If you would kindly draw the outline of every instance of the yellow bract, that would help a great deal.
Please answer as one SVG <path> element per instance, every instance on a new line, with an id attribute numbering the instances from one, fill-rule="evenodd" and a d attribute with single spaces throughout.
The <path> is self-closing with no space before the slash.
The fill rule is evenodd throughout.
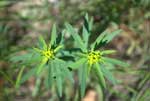
<path id="1" fill-rule="evenodd" d="M 100 61 L 101 59 L 101 55 L 100 51 L 90 51 L 92 52 L 88 53 L 87 59 L 88 57 L 88 63 L 91 65 L 95 63 Z"/>
<path id="2" fill-rule="evenodd" d="M 41 54 L 43 56 L 47 58 L 47 59 L 51 59 L 55 58 L 55 53 L 63 47 L 64 46 L 59 45 L 61 46 L 58 46 L 54 49 L 49 48 L 51 47 L 46 47 L 48 48 L 43 50 L 36 48 L 34 48 L 34 50 Z"/>
<path id="3" fill-rule="evenodd" d="M 47 50 L 42 51 L 42 54 L 49 59 L 55 58 L 54 57 L 54 51 L 49 49 Z"/>

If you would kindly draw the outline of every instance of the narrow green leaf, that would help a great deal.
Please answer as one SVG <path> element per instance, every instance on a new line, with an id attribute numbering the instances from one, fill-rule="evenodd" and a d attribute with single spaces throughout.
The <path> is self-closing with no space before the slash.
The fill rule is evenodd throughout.
<path id="1" fill-rule="evenodd" d="M 102 53 L 100 54 L 104 55 L 111 54 L 117 52 L 114 50 L 105 50 L 100 52 Z"/>
<path id="2" fill-rule="evenodd" d="M 28 52 L 24 54 L 20 55 L 14 54 L 10 56 L 10 61 L 15 62 L 19 62 L 19 64 L 24 65 L 28 65 L 32 64 L 41 60 L 42 56 L 39 54 L 35 52 L 35 49 L 34 52 Z"/>
<path id="3" fill-rule="evenodd" d="M 129 64 L 116 59 L 105 57 L 101 58 L 105 61 L 103 62 L 107 62 L 112 64 L 117 65 L 124 67 L 129 67 Z"/>
<path id="4" fill-rule="evenodd" d="M 38 77 L 36 81 L 34 89 L 32 93 L 32 96 L 35 97 L 38 93 L 40 89 L 41 81 L 41 77 Z"/>
<path id="5" fill-rule="evenodd" d="M 61 40 L 59 44 L 63 44 L 65 40 L 64 37 L 66 32 L 65 29 L 61 32 Z"/>
<path id="6" fill-rule="evenodd" d="M 48 58 L 44 58 L 41 62 L 41 63 L 38 67 L 37 71 L 37 75 L 39 75 L 39 74 L 42 70 L 44 66 L 48 60 Z"/>
<path id="7" fill-rule="evenodd" d="M 32 58 L 33 54 L 32 53 L 28 53 L 21 55 L 17 56 L 13 56 L 15 55 L 11 56 L 10 60 L 14 62 L 25 61 L 31 58 Z"/>
<path id="8" fill-rule="evenodd" d="M 47 50 L 47 45 L 43 37 L 41 35 L 39 36 L 39 40 L 38 44 L 41 49 L 46 50 Z"/>
<path id="9" fill-rule="evenodd" d="M 24 66 L 23 66 L 20 71 L 17 77 L 17 78 L 15 86 L 17 89 L 19 88 L 22 75 L 25 68 Z"/>
<path id="10" fill-rule="evenodd" d="M 88 59 L 84 58 L 82 58 L 76 61 L 77 62 L 69 63 L 68 66 L 73 69 L 79 69 L 77 68 L 81 67 L 81 65 Z"/>
<path id="11" fill-rule="evenodd" d="M 98 63 L 97 63 L 95 64 L 94 64 L 96 72 L 98 76 L 99 81 L 102 88 L 106 88 L 106 85 L 103 73 L 102 74 L 101 66 L 100 68 Z"/>
<path id="12" fill-rule="evenodd" d="M 89 18 L 89 16 L 86 12 L 85 18 L 84 21 L 85 19 L 84 24 L 84 25 L 86 29 L 89 33 L 89 35 L 92 29 L 93 23 L 93 18 Z"/>
<path id="13" fill-rule="evenodd" d="M 85 15 L 85 19 L 88 23 L 89 20 L 89 17 L 87 12 Z"/>
<path id="14" fill-rule="evenodd" d="M 106 35 L 102 41 L 107 41 L 107 43 L 111 41 L 113 38 L 119 34 L 121 34 L 119 33 L 123 30 L 117 30 L 111 33 L 112 34 L 107 34 L 107 37 Z"/>
<path id="15" fill-rule="evenodd" d="M 50 46 L 55 44 L 56 38 L 56 33 L 57 35 L 56 28 L 56 24 L 53 24 L 51 35 L 50 44 Z"/>
<path id="16" fill-rule="evenodd" d="M 35 63 L 36 62 L 40 62 L 43 57 L 44 56 L 40 56 L 42 55 L 37 53 L 35 54 L 33 54 L 32 57 L 25 61 L 24 62 L 26 65 Z"/>
<path id="17" fill-rule="evenodd" d="M 100 34 L 96 40 L 91 44 L 91 49 L 94 50 L 94 49 L 97 43 L 98 45 L 103 39 L 106 35 L 107 33 L 105 30 L 104 32 Z"/>
<path id="18" fill-rule="evenodd" d="M 72 82 L 70 83 L 74 83 L 74 81 L 72 73 L 66 68 L 65 67 L 65 64 L 63 64 L 62 67 L 66 69 L 64 69 L 63 73 L 67 76 L 66 77 Z"/>
<path id="19" fill-rule="evenodd" d="M 54 49 L 54 52 L 56 52 L 62 48 L 63 48 L 63 45 L 60 45 Z"/>
<path id="20" fill-rule="evenodd" d="M 60 64 L 63 71 L 62 72 L 65 76 L 66 77 L 72 82 L 70 83 L 74 83 L 73 75 L 72 74 L 67 67 L 68 67 L 66 63 L 62 63 Z"/>
<path id="21" fill-rule="evenodd" d="M 82 77 L 81 88 L 81 97 L 84 97 L 86 86 L 86 74 L 82 73 Z M 85 67 L 84 67 L 82 68 L 87 68 Z M 83 71 L 85 71 L 84 69 Z"/>
<path id="22" fill-rule="evenodd" d="M 87 51 L 87 50 L 84 44 L 82 39 L 81 38 L 70 24 L 66 23 L 65 25 L 67 30 L 72 36 L 75 41 L 78 45 L 78 46 L 83 52 Z"/>
<path id="23" fill-rule="evenodd" d="M 86 48 L 87 48 L 89 36 L 89 34 L 85 27 L 86 26 L 83 26 L 82 33 L 83 40 L 85 44 Z"/>
<path id="24" fill-rule="evenodd" d="M 99 35 L 95 42 L 94 41 L 91 45 L 91 49 L 93 50 L 97 47 L 95 46 L 103 43 L 105 43 L 106 44 L 110 42 L 113 38 L 119 34 L 122 30 L 117 30 L 115 31 L 110 34 L 106 31 L 105 31 Z"/>
<path id="25" fill-rule="evenodd" d="M 58 90 L 60 98 L 62 95 L 62 79 L 59 75 L 59 77 L 56 77 L 56 83 Z"/>
<path id="26" fill-rule="evenodd" d="M 80 57 L 82 57 L 86 58 L 87 56 L 87 54 L 79 52 L 77 52 L 73 55 Z"/>
<path id="27" fill-rule="evenodd" d="M 115 85 L 116 83 L 117 85 L 117 80 L 113 77 L 112 73 L 106 68 L 105 69 L 104 65 L 101 64 L 100 66 L 103 74 L 107 79 Z"/>
<path id="28" fill-rule="evenodd" d="M 39 53 L 42 53 L 42 50 L 37 48 L 33 47 L 33 50 Z"/>
<path id="29" fill-rule="evenodd" d="M 62 86 L 63 82 L 62 73 L 64 71 L 61 71 L 59 62 L 56 60 L 54 62 L 55 69 L 56 71 L 55 70 L 56 74 L 56 84 L 60 98 L 62 95 Z"/>
<path id="30" fill-rule="evenodd" d="M 45 80 L 45 84 L 47 89 L 51 87 L 53 83 L 54 77 L 53 78 L 54 73 L 54 69 L 52 69 L 56 67 L 53 66 L 53 61 L 49 61 L 48 64 L 48 69 L 47 67 L 48 71 L 47 69 L 48 75 L 48 77 L 46 74 Z"/>
<path id="31" fill-rule="evenodd" d="M 100 87 L 97 83 L 94 87 L 96 88 L 97 93 L 99 96 L 99 101 L 106 101 L 104 100 L 104 96 L 105 92 L 104 94 L 102 87 L 101 89 L 101 85 Z"/>
<path id="32" fill-rule="evenodd" d="M 89 66 L 88 64 L 88 75 L 89 75 L 92 67 L 91 63 Z"/>
<path id="33" fill-rule="evenodd" d="M 61 71 L 64 76 L 65 77 L 67 77 L 73 84 L 74 82 L 74 80 L 72 74 L 68 69 L 67 67 L 68 67 L 67 63 L 65 63 L 67 62 L 60 59 L 56 58 L 55 60 L 59 63 L 57 64 L 60 64 L 60 67 L 62 71 Z"/>
<path id="34" fill-rule="evenodd" d="M 81 94 L 82 99 L 85 93 L 86 85 L 87 75 L 88 71 L 87 73 L 87 68 L 88 68 L 86 63 L 84 63 L 83 62 L 82 67 L 79 68 L 79 81 Z"/>
<path id="35" fill-rule="evenodd" d="M 36 69 L 38 68 L 33 68 L 29 70 L 26 74 L 22 76 L 22 78 L 20 82 L 22 84 L 23 83 L 36 73 Z"/>
<path id="36" fill-rule="evenodd" d="M 89 32 L 93 31 L 92 30 L 93 24 L 93 17 L 92 17 L 89 22 Z"/>

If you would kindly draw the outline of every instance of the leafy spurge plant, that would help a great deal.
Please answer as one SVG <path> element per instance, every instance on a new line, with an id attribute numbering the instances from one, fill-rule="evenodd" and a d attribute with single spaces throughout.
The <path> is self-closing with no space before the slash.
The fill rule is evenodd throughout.
<path id="1" fill-rule="evenodd" d="M 80 37 L 78 33 L 70 24 L 66 23 L 66 28 L 67 32 L 71 34 L 77 45 L 77 49 L 78 47 L 81 51 L 74 53 L 76 60 L 75 62 L 70 64 L 69 66 L 73 69 L 79 69 L 79 80 L 81 88 L 81 94 L 83 98 L 83 96 L 85 91 L 86 83 L 87 78 L 90 73 L 91 70 L 94 70 L 96 73 L 98 77 L 100 84 L 102 88 L 106 88 L 106 86 L 104 76 L 114 84 L 116 83 L 116 79 L 115 79 L 110 71 L 106 68 L 107 66 L 107 64 L 112 64 L 124 66 L 128 66 L 127 64 L 122 62 L 118 60 L 107 57 L 106 56 L 107 54 L 111 54 L 115 52 L 114 50 L 99 50 L 97 49 L 111 41 L 113 38 L 121 32 L 121 30 L 118 30 L 111 33 L 109 33 L 106 31 L 105 31 L 101 34 L 98 37 L 92 44 L 89 44 L 89 39 L 91 34 L 92 24 L 92 17 L 89 21 L 89 18 L 87 14 L 85 17 L 85 25 L 83 25 L 82 38 Z M 78 58 L 77 56 L 78 54 Z"/>
<path id="2" fill-rule="evenodd" d="M 20 60 L 23 67 L 18 76 L 18 77 L 16 84 L 17 88 L 19 86 L 18 85 L 24 82 L 32 76 L 34 75 L 37 79 L 36 83 L 35 90 L 32 95 L 36 95 L 37 91 L 39 90 L 39 86 L 41 82 L 42 78 L 44 78 L 44 83 L 46 88 L 52 87 L 51 86 L 55 83 L 56 83 L 58 90 L 60 96 L 62 96 L 62 89 L 63 89 L 62 85 L 66 78 L 70 79 L 71 82 L 73 82 L 73 78 L 71 73 L 68 68 L 77 69 L 79 70 L 79 81 L 81 89 L 81 95 L 83 98 L 85 92 L 86 82 L 88 77 L 91 72 L 92 71 L 96 72 L 96 74 L 99 80 L 100 84 L 102 88 L 106 88 L 105 77 L 114 84 L 117 82 L 107 67 L 111 64 L 112 65 L 119 65 L 125 67 L 129 65 L 125 63 L 115 59 L 107 57 L 106 55 L 111 54 L 116 52 L 113 50 L 99 50 L 99 48 L 105 45 L 110 42 L 113 38 L 121 32 L 121 30 L 118 30 L 111 33 L 109 33 L 105 31 L 97 37 L 97 38 L 93 43 L 89 44 L 89 39 L 92 34 L 91 33 L 92 28 L 93 24 L 93 18 L 89 19 L 88 15 L 86 15 L 85 18 L 85 24 L 84 22 L 82 33 L 82 37 L 80 37 L 78 33 L 71 25 L 67 23 L 65 24 L 66 28 L 64 32 L 60 34 L 56 34 L 56 27 L 57 26 L 53 25 L 50 41 L 48 45 L 41 35 L 39 38 L 38 47 L 30 49 L 31 50 L 27 52 L 27 54 L 19 56 L 14 56 L 10 59 L 15 62 L 20 62 Z M 74 40 L 75 45 L 77 45 L 74 47 L 79 49 L 79 51 L 76 51 L 69 54 L 76 60 L 71 62 L 67 60 L 63 60 L 63 58 L 61 58 L 66 56 L 65 52 L 68 52 L 64 50 L 63 51 L 60 49 L 64 48 L 65 43 L 63 43 L 63 36 L 65 31 L 66 31 L 71 34 Z M 31 68 L 26 74 L 22 76 L 24 68 L 24 64 L 26 66 L 30 66 Z"/>
<path id="3" fill-rule="evenodd" d="M 62 40 L 63 35 L 61 32 L 60 36 L 62 37 L 57 37 L 56 28 L 56 27 L 57 26 L 53 25 L 51 36 L 51 38 L 49 44 L 46 44 L 46 43 L 42 36 L 39 37 L 38 48 L 34 48 L 26 54 L 25 55 L 17 56 L 11 58 L 13 61 L 18 62 L 18 61 L 25 62 L 22 64 L 27 65 L 29 61 L 30 65 L 31 63 L 31 66 L 35 66 L 24 75 L 23 76 L 21 81 L 16 83 L 22 83 L 27 80 L 27 79 L 33 75 L 34 75 L 37 77 L 37 81 L 36 83 L 37 87 L 36 88 L 38 89 L 39 82 L 41 82 L 41 78 L 44 77 L 45 81 L 45 85 L 47 88 L 51 87 L 56 81 L 56 85 L 58 89 L 59 95 L 62 96 L 62 89 L 63 89 L 62 85 L 65 80 L 66 76 L 67 77 L 73 82 L 72 76 L 70 72 L 67 67 L 66 63 L 67 62 L 61 59 L 60 60 L 61 54 L 61 52 L 60 52 L 63 47 Z M 33 95 L 35 95 L 37 91 L 36 89 L 34 93 L 33 91 Z M 37 64 L 36 66 L 33 64 Z M 60 41 L 57 41 L 58 40 Z"/>

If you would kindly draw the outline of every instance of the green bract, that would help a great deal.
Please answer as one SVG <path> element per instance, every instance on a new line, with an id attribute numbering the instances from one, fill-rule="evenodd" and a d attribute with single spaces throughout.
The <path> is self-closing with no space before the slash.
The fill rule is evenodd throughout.
<path id="1" fill-rule="evenodd" d="M 96 73 L 98 77 L 100 84 L 102 88 L 106 88 L 106 86 L 104 76 L 114 84 L 116 83 L 116 79 L 115 79 L 110 71 L 106 68 L 107 66 L 107 64 L 112 64 L 124 66 L 128 66 L 127 64 L 115 59 L 109 58 L 104 56 L 111 54 L 115 52 L 114 50 L 99 50 L 97 49 L 111 41 L 113 38 L 121 32 L 121 30 L 118 30 L 111 33 L 109 33 L 105 31 L 101 34 L 98 37 L 92 44 L 89 44 L 89 36 L 93 34 L 91 34 L 92 24 L 92 17 L 90 20 L 87 14 L 85 18 L 85 24 L 87 25 L 83 25 L 82 38 L 79 36 L 78 32 L 74 30 L 74 29 L 71 25 L 67 23 L 65 24 L 67 32 L 70 33 L 75 41 L 75 44 L 77 44 L 77 49 L 78 47 L 81 51 L 74 53 L 74 58 L 75 56 L 76 60 L 74 63 L 70 63 L 69 67 L 70 66 L 73 69 L 79 69 L 79 79 L 81 90 L 82 98 L 83 96 L 85 91 L 86 83 L 87 78 L 91 70 L 94 70 Z"/>

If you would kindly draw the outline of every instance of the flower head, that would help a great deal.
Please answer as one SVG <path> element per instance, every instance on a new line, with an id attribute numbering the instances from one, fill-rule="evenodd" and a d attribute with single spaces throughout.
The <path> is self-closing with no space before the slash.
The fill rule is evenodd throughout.
<path id="1" fill-rule="evenodd" d="M 42 56 L 48 60 L 49 59 L 54 59 L 55 57 L 56 52 L 60 50 L 61 47 L 62 49 L 62 46 L 59 46 L 54 49 L 51 49 L 49 46 L 47 49 L 43 50 L 36 48 L 34 48 L 37 52 L 41 54 L 41 56 Z"/>
<path id="2" fill-rule="evenodd" d="M 89 52 L 87 56 L 88 60 L 88 63 L 91 65 L 97 62 L 101 61 L 101 56 L 102 58 L 101 53 L 100 51 L 92 51 L 90 52 Z"/>
<path id="3" fill-rule="evenodd" d="M 54 50 L 50 49 L 46 50 L 44 50 L 42 51 L 42 55 L 49 59 L 51 59 L 55 57 L 54 54 Z"/>

